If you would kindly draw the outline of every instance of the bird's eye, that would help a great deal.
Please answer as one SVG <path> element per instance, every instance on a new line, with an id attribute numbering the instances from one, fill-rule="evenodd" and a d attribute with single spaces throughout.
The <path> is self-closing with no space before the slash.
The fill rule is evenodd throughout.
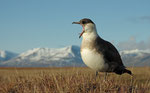
<path id="1" fill-rule="evenodd" d="M 85 24 L 87 22 L 83 21 L 82 20 L 82 24 Z"/>

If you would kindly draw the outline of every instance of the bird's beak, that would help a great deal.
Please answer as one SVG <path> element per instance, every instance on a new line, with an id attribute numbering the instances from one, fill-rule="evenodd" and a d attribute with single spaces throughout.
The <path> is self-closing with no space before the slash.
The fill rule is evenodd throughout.
<path id="1" fill-rule="evenodd" d="M 84 26 L 81 24 L 83 28 L 82 32 L 80 33 L 79 38 L 81 38 L 81 37 L 85 31 L 84 30 Z M 74 22 L 71 24 L 80 24 L 80 22 Z"/>
<path id="2" fill-rule="evenodd" d="M 71 24 L 80 24 L 80 22 L 74 22 Z"/>

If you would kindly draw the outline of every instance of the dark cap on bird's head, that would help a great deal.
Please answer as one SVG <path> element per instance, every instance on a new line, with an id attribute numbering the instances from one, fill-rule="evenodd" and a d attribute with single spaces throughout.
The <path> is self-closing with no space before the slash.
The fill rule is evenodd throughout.
<path id="1" fill-rule="evenodd" d="M 78 22 L 74 22 L 71 24 L 81 24 L 82 26 L 88 23 L 90 23 L 94 24 L 94 23 L 91 19 L 85 18 L 83 19 L 82 19 Z"/>

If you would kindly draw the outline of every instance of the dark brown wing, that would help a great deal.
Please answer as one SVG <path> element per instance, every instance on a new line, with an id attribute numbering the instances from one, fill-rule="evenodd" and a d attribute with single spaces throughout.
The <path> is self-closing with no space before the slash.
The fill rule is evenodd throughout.
<path id="1" fill-rule="evenodd" d="M 109 62 L 116 62 L 118 65 L 123 66 L 124 66 L 122 62 L 121 57 L 119 53 L 115 47 L 109 42 L 104 40 L 99 37 L 97 37 L 97 40 L 95 42 L 96 45 L 94 46 L 98 46 L 96 48 L 98 51 L 103 53 L 104 55 L 105 60 L 107 60 Z"/>

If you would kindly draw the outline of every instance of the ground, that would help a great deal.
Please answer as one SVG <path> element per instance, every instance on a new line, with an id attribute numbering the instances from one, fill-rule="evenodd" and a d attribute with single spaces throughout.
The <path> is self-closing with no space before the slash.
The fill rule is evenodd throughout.
<path id="1" fill-rule="evenodd" d="M 133 72 L 134 76 L 134 78 L 127 74 L 120 75 L 112 74 L 114 73 L 109 74 L 106 81 L 104 81 L 104 73 L 99 73 L 98 77 L 95 77 L 95 71 L 85 67 L 67 67 L 63 68 L 0 68 L 0 93 L 150 93 L 150 67 L 145 67 L 127 68 L 129 69 Z"/>

